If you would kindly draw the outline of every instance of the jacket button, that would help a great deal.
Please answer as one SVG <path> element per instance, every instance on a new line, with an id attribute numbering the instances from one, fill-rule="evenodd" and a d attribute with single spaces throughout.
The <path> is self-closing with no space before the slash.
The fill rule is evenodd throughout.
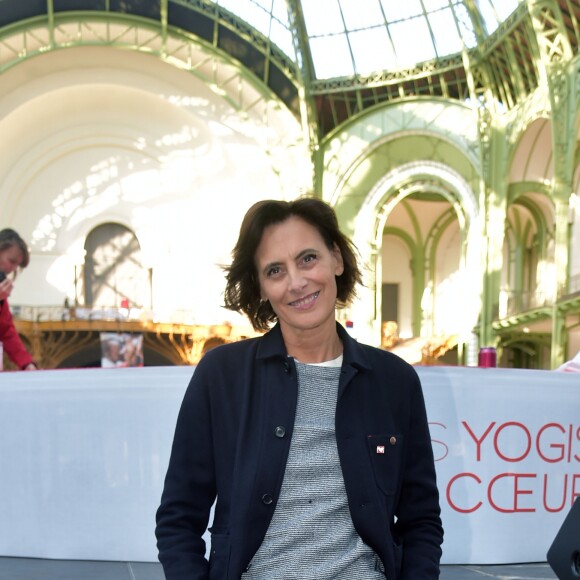
<path id="1" fill-rule="evenodd" d="M 282 426 L 277 426 L 275 429 L 275 436 L 279 438 L 283 438 L 285 435 L 285 428 Z"/>
<path id="2" fill-rule="evenodd" d="M 284 362 L 283 364 L 284 372 L 289 373 L 290 371 L 290 366 L 288 362 Z"/>
<path id="3" fill-rule="evenodd" d="M 391 436 L 389 441 L 391 445 L 395 445 L 397 441 L 396 437 L 395 436 Z"/>
<path id="4" fill-rule="evenodd" d="M 272 504 L 273 500 L 272 496 L 269 494 L 267 493 L 262 496 L 262 501 L 265 505 L 269 505 Z"/>

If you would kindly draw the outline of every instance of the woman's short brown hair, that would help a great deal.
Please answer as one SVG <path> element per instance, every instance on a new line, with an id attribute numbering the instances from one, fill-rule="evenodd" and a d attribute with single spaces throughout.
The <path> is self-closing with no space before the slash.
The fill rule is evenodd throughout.
<path id="1" fill-rule="evenodd" d="M 7 228 L 0 230 L 0 251 L 3 251 L 11 247 L 15 246 L 21 251 L 22 259 L 19 267 L 22 269 L 28 266 L 30 259 L 30 255 L 28 247 L 26 243 L 16 231 L 10 228 Z"/>
<path id="2" fill-rule="evenodd" d="M 335 212 L 330 205 L 320 199 L 308 196 L 298 198 L 292 201 L 268 200 L 259 201 L 249 208 L 242 221 L 238 239 L 232 253 L 232 263 L 223 269 L 227 272 L 224 305 L 227 309 L 246 314 L 255 330 L 264 332 L 277 317 L 269 302 L 261 300 L 260 284 L 255 261 L 256 252 L 266 227 L 283 222 L 292 216 L 298 217 L 314 227 L 319 232 L 328 248 L 332 250 L 336 246 L 340 250 L 344 265 L 343 273 L 336 277 L 337 289 L 337 306 L 348 305 L 356 295 L 356 285 L 362 283 L 362 276 L 358 265 L 355 246 L 340 230 Z"/>

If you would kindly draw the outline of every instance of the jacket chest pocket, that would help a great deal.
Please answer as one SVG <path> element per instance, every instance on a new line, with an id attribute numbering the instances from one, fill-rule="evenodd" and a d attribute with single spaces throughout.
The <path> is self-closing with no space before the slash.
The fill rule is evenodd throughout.
<path id="1" fill-rule="evenodd" d="M 374 435 L 367 436 L 367 444 L 375 478 L 378 487 L 386 494 L 394 494 L 397 488 L 397 483 L 399 479 L 401 467 L 403 443 L 401 434 L 391 433 L 390 434 Z"/>

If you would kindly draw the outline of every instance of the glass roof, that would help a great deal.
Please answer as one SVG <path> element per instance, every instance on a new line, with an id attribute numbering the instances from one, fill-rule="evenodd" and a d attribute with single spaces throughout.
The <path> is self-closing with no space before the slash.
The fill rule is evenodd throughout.
<path id="1" fill-rule="evenodd" d="M 301 6 L 315 79 L 326 79 L 370 74 L 377 71 L 408 69 L 419 63 L 459 53 L 462 49 L 475 47 L 478 41 L 493 33 L 498 27 L 517 7 L 521 0 L 287 0 L 215 0 L 218 4 L 247 22 L 267 37 L 293 60 L 301 61 L 295 52 L 287 5 L 292 7 Z"/>

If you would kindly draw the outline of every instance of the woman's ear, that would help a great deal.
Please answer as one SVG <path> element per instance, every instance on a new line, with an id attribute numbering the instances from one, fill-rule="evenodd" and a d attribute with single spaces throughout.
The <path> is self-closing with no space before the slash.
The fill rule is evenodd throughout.
<path id="1" fill-rule="evenodd" d="M 344 271 L 344 263 L 342 255 L 340 249 L 336 243 L 334 243 L 332 252 L 336 261 L 336 265 L 335 274 L 336 276 L 340 276 Z"/>

